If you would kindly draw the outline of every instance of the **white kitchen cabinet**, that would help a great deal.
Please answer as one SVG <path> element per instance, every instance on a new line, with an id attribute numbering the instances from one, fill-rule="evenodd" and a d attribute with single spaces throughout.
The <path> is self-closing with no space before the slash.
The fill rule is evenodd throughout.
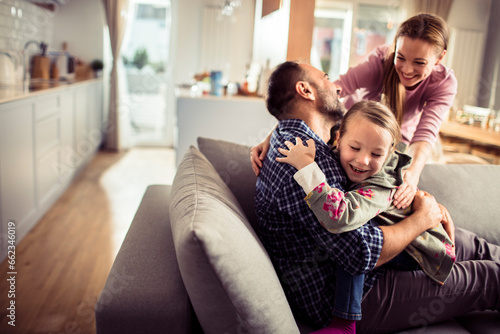
<path id="1" fill-rule="evenodd" d="M 98 80 L 85 83 L 70 85 L 37 93 L 11 102 L 0 103 L 0 217 L 1 247 L 0 262 L 6 255 L 7 227 L 10 220 L 16 223 L 16 242 L 20 241 L 55 202 L 77 174 L 95 154 L 100 145 L 102 135 L 100 131 L 102 124 L 102 82 Z"/>
<path id="2" fill-rule="evenodd" d="M 74 98 L 73 93 L 60 95 L 61 111 L 60 117 L 61 131 L 61 160 L 58 169 L 61 184 L 63 187 L 69 184 L 74 176 L 79 165 L 79 160 L 74 150 L 75 144 L 75 133 L 74 126 L 75 128 L 74 105 Z"/>
<path id="3" fill-rule="evenodd" d="M 101 130 L 102 122 L 102 93 L 98 94 L 102 91 L 102 82 L 98 82 L 92 85 L 80 85 L 79 87 L 75 87 L 74 94 L 75 118 L 75 149 L 80 159 L 85 160 L 94 153 L 97 148 L 99 147 L 102 140 L 102 134 Z"/>
<path id="4" fill-rule="evenodd" d="M 79 159 L 84 160 L 92 153 L 92 148 L 87 139 L 89 124 L 89 113 L 87 112 L 89 104 L 89 100 L 88 95 L 88 86 L 78 87 L 79 88 L 74 90 L 75 126 L 75 151 L 78 155 Z"/>
<path id="5" fill-rule="evenodd" d="M 61 163 L 61 96 L 64 92 L 57 92 L 44 95 L 37 98 L 34 102 L 34 133 L 35 159 L 37 206 L 40 211 L 45 211 L 57 198 L 60 187 L 59 167 Z"/>
<path id="6" fill-rule="evenodd" d="M 25 234 L 36 219 L 37 209 L 36 200 L 35 163 L 34 141 L 33 100 L 27 99 L 19 102 L 8 103 L 0 105 L 0 216 L 2 224 L 1 254 L 3 259 L 6 254 L 7 226 L 9 221 L 14 221 L 16 228 L 16 238 Z"/>

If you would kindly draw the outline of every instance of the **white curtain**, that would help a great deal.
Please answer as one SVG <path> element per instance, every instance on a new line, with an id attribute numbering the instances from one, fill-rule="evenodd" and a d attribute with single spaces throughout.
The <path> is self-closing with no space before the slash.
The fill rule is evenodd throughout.
<path id="1" fill-rule="evenodd" d="M 103 0 L 106 13 L 106 17 L 109 30 L 113 62 L 112 70 L 110 80 L 109 110 L 106 140 L 106 148 L 110 150 L 119 150 L 123 147 L 120 138 L 120 120 L 121 116 L 120 99 L 120 57 L 120 50 L 127 22 L 127 11 L 129 7 L 129 0 Z"/>
<path id="2" fill-rule="evenodd" d="M 448 17 L 453 0 L 416 0 L 415 4 L 417 12 L 423 12 L 438 15 L 446 21 Z"/>

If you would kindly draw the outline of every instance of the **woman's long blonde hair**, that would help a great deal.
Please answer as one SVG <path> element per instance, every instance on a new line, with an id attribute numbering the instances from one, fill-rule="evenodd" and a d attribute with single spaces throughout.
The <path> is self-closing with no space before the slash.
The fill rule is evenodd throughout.
<path id="1" fill-rule="evenodd" d="M 436 48 L 437 54 L 440 54 L 447 49 L 449 34 L 446 22 L 440 17 L 435 15 L 423 13 L 419 13 L 402 23 L 398 29 L 394 38 L 394 42 L 384 63 L 384 72 L 382 92 L 382 102 L 390 108 L 394 113 L 399 124 L 401 125 L 405 109 L 406 93 L 405 88 L 401 83 L 394 64 L 396 53 L 395 54 L 397 40 L 401 37 L 408 37 L 412 39 L 420 39 L 431 44 Z"/>

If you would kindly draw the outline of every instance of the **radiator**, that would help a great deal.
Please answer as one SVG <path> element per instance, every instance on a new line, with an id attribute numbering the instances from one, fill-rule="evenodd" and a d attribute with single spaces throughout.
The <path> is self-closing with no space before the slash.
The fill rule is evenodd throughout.
<path id="1" fill-rule="evenodd" d="M 471 30 L 452 28 L 450 31 L 450 39 L 449 48 L 447 56 L 447 64 L 454 72 L 458 82 L 457 94 L 454 105 L 458 108 L 463 108 L 464 105 L 476 105 L 478 90 L 481 84 L 481 79 L 480 75 L 482 67 L 485 39 L 485 33 L 482 31 Z"/>

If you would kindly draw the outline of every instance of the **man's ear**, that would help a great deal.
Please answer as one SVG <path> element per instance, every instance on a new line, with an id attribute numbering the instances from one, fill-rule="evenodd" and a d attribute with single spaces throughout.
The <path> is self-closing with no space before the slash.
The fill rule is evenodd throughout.
<path id="1" fill-rule="evenodd" d="M 340 132 L 338 129 L 335 136 L 336 137 L 334 142 L 334 146 L 338 149 L 336 150 L 339 150 L 339 144 Z"/>
<path id="2" fill-rule="evenodd" d="M 296 84 L 296 90 L 299 96 L 309 100 L 315 100 L 315 96 L 311 86 L 309 82 L 303 81 L 298 81 Z"/>

